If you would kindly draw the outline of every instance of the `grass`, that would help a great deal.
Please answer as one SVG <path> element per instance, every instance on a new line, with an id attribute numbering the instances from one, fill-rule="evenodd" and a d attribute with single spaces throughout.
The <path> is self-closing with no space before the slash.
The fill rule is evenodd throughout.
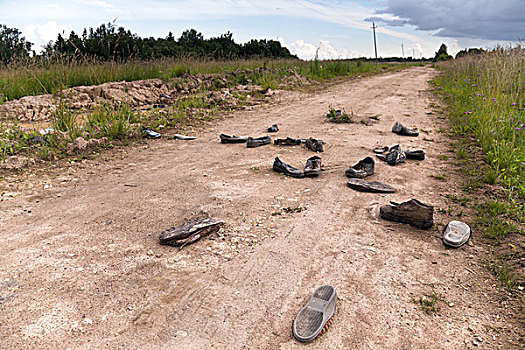
<path id="1" fill-rule="evenodd" d="M 428 295 L 424 295 L 418 298 L 419 299 L 411 298 L 412 302 L 418 304 L 425 313 L 430 315 L 439 312 L 441 308 L 438 302 L 443 301 L 443 299 L 438 295 L 434 292 L 432 294 Z"/>
<path id="2" fill-rule="evenodd" d="M 282 215 L 282 213 L 298 213 L 307 210 L 307 207 L 301 206 L 297 206 L 299 207 L 284 207 L 280 209 L 282 210 L 278 212 L 274 212 L 270 215 L 275 216 Z"/>
<path id="3" fill-rule="evenodd" d="M 187 87 L 188 95 L 180 98 L 167 108 L 157 108 L 147 113 L 136 111 L 125 105 L 107 105 L 88 111 L 71 109 L 67 104 L 67 97 L 60 100 L 56 110 L 51 117 L 51 127 L 56 131 L 43 137 L 43 141 L 29 144 L 29 140 L 38 135 L 37 131 L 24 129 L 9 120 L 0 121 L 0 161 L 5 161 L 6 157 L 20 155 L 47 160 L 66 157 L 65 145 L 79 137 L 86 139 L 105 138 L 112 142 L 128 143 L 138 138 L 141 126 L 146 126 L 157 131 L 173 129 L 177 130 L 212 119 L 217 112 L 241 107 L 256 98 L 261 98 L 268 89 L 287 88 L 315 81 L 323 81 L 339 77 L 347 77 L 404 69 L 412 64 L 367 62 L 352 60 L 329 61 L 271 60 L 247 60 L 225 61 L 164 59 L 151 61 L 131 61 L 124 63 L 98 62 L 91 60 L 73 60 L 61 59 L 52 64 L 42 61 L 19 62 L 0 68 L 0 103 L 25 96 L 59 92 L 66 88 L 82 85 L 94 85 L 112 81 L 129 81 L 158 78 L 170 83 Z M 232 91 L 235 106 L 228 105 L 223 99 L 210 99 L 208 95 L 212 91 L 235 87 L 240 84 L 260 86 L 258 91 Z M 212 86 L 197 83 L 201 74 L 215 74 Z"/>
<path id="4" fill-rule="evenodd" d="M 497 277 L 499 281 L 501 286 L 506 288 L 512 291 L 517 285 L 518 279 L 516 275 L 511 268 L 511 264 L 500 257 L 497 261 L 491 262 L 489 264 L 489 269 L 493 271 L 493 272 Z"/>
<path id="5" fill-rule="evenodd" d="M 350 115 L 349 115 L 343 110 L 335 109 L 333 106 L 329 105 L 329 111 L 326 116 L 327 119 L 332 122 L 337 123 L 353 123 L 355 122 L 354 117 L 355 119 L 355 116 L 352 111 Z"/>
<path id="6" fill-rule="evenodd" d="M 500 282 L 502 286 L 512 291 L 525 277 L 519 263 L 521 252 L 516 253 L 525 233 L 525 60 L 525 52 L 521 46 L 511 48 L 501 48 L 476 56 L 466 57 L 439 64 L 438 68 L 443 72 L 433 82 L 447 103 L 447 112 L 451 127 L 446 133 L 456 140 L 452 148 L 456 155 L 456 166 L 461 172 L 464 183 L 464 190 L 469 193 L 474 211 L 473 231 L 485 239 L 487 243 L 496 247 L 491 249 L 492 253 L 488 266 Z M 464 206 L 468 204 L 455 195 L 450 195 L 449 199 Z M 509 246 L 514 248 L 514 253 L 505 253 Z"/>
<path id="7" fill-rule="evenodd" d="M 0 68 L 0 104 L 7 101 L 30 95 L 53 94 L 63 89 L 83 85 L 89 86 L 115 81 L 132 81 L 157 78 L 165 81 L 200 74 L 247 71 L 251 74 L 241 73 L 227 83 L 231 86 L 250 83 L 262 86 L 263 90 L 275 89 L 290 76 L 298 74 L 309 80 L 323 81 L 339 77 L 347 77 L 399 70 L 415 64 L 403 63 L 389 63 L 367 62 L 356 60 L 304 61 L 294 59 L 290 60 L 267 60 L 260 59 L 223 61 L 184 59 L 161 59 L 149 61 L 131 61 L 119 63 L 111 62 L 100 62 L 90 59 L 63 59 L 54 60 L 58 63 L 51 63 L 44 61 L 15 62 L 5 67 Z"/>
<path id="8" fill-rule="evenodd" d="M 453 127 L 451 131 L 459 135 L 471 135 L 476 141 L 486 155 L 488 163 L 492 171 L 486 182 L 495 182 L 497 178 L 502 181 L 508 189 L 525 199 L 525 53 L 520 46 L 513 48 L 499 49 L 480 55 L 450 61 L 439 65 L 443 72 L 435 81 L 450 108 L 450 115 Z"/>

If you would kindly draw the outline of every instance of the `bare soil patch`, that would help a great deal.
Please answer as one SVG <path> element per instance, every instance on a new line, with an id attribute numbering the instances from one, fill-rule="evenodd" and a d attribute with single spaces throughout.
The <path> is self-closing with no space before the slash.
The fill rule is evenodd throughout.
<path id="1" fill-rule="evenodd" d="M 0 223 L 0 342 L 5 349 L 26 348 L 271 349 L 299 349 L 305 347 L 291 338 L 291 325 L 296 314 L 318 284 L 332 284 L 339 294 L 334 319 L 329 331 L 307 347 L 311 349 L 415 349 L 522 348 L 523 331 L 496 280 L 485 267 L 488 249 L 475 234 L 470 244 L 456 250 L 444 248 L 440 230 L 454 216 L 438 210 L 434 215 L 440 229 L 424 231 L 379 219 L 378 209 L 382 204 L 414 198 L 443 209 L 450 204 L 447 194 L 461 195 L 461 179 L 440 156 L 447 151 L 448 139 L 438 131 L 446 124 L 428 113 L 430 102 L 436 103 L 427 82 L 437 73 L 428 67 L 414 69 L 342 83 L 314 93 L 295 92 L 284 95 L 279 103 L 260 106 L 211 123 L 196 133 L 197 141 L 152 141 L 128 150 L 126 155 L 85 161 L 78 167 L 63 170 L 62 174 L 12 184 L 10 196 L 2 195 Z M 275 122 L 280 130 L 274 137 L 315 138 L 326 140 L 321 158 L 327 170 L 317 178 L 296 179 L 283 177 L 271 170 L 275 156 L 290 164 L 301 165 L 313 153 L 302 146 L 286 147 L 272 145 L 249 149 L 242 145 L 219 144 L 219 133 L 260 136 Z M 371 153 L 373 146 L 399 144 L 406 148 L 424 148 L 429 156 L 422 162 L 412 161 L 393 167 L 377 161 L 373 180 L 392 184 L 398 191 L 393 194 L 360 193 L 347 188 L 344 170 Z M 226 225 L 217 233 L 183 249 L 158 245 L 159 233 L 201 214 L 222 219 Z M 334 124 L 325 120 L 329 105 L 336 105 L 374 122 L 370 123 Z M 409 126 L 417 126 L 422 133 L 418 138 L 406 138 L 390 132 L 395 120 Z M 428 313 L 422 310 L 420 299 L 435 298 L 435 308 Z M 446 182 L 430 176 L 447 173 Z M 469 222 L 467 212 L 462 220 Z"/>

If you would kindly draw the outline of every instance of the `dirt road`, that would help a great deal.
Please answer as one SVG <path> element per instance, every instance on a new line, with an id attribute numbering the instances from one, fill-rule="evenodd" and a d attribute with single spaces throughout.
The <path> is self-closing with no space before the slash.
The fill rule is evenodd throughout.
<path id="1" fill-rule="evenodd" d="M 453 173 L 445 183 L 429 176 L 447 172 L 448 163 L 437 157 L 448 152 L 448 140 L 437 131 L 445 123 L 428 113 L 433 99 L 428 82 L 436 73 L 432 69 L 423 67 L 381 76 L 370 77 L 329 87 L 322 93 L 287 93 L 279 104 L 260 106 L 213 123 L 197 133 L 196 141 L 152 141 L 131 150 L 127 156 L 49 180 L 53 186 L 0 203 L 0 349 L 8 349 L 316 349 L 450 349 L 473 348 L 473 341 L 486 348 L 498 348 L 506 342 L 496 329 L 507 325 L 492 297 L 494 280 L 483 269 L 483 248 L 475 242 L 455 251 L 444 248 L 438 230 L 421 231 L 406 225 L 390 223 L 379 218 L 378 208 L 391 200 L 404 201 L 414 197 L 437 208 L 446 207 L 445 193 L 454 194 L 459 182 Z M 218 133 L 261 136 L 272 123 L 279 123 L 278 137 L 317 137 L 327 141 L 321 161 L 327 169 L 319 178 L 287 179 L 270 170 L 275 156 L 299 168 L 313 153 L 302 146 L 288 147 L 270 146 L 248 149 L 243 145 L 220 145 Z M 378 161 L 373 179 L 394 185 L 398 193 L 386 195 L 359 193 L 346 187 L 345 169 L 370 154 L 374 145 L 392 145 L 399 142 L 405 148 L 424 148 L 429 156 L 423 162 L 411 161 L 393 168 Z M 334 322 L 325 335 L 306 346 L 291 339 L 291 325 L 297 312 L 318 285 L 327 283 L 335 286 L 338 296 Z M 158 245 L 159 232 L 202 214 L 225 220 L 224 232 L 182 249 Z M 367 118 L 378 114 L 380 120 L 371 124 L 331 124 L 324 119 L 330 104 Z M 426 315 L 413 300 L 434 292 L 443 299 L 436 315 Z M 395 120 L 424 131 L 416 138 L 404 138 L 389 131 Z M 445 224 L 450 217 L 436 212 L 434 221 Z M 291 213 L 285 211 L 299 207 L 307 210 Z"/>

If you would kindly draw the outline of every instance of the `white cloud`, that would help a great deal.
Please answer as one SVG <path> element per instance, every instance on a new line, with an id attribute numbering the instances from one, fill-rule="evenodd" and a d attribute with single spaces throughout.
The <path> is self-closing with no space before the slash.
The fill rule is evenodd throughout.
<path id="1" fill-rule="evenodd" d="M 329 59 L 339 59 L 354 58 L 359 56 L 358 52 L 354 50 L 349 50 L 345 48 L 337 49 L 331 46 L 328 40 L 321 40 L 317 46 L 313 44 L 306 42 L 303 40 L 298 40 L 290 45 L 291 52 L 299 57 L 299 58 L 307 60 L 313 60 L 317 53 L 317 58 L 322 60 Z"/>
<path id="2" fill-rule="evenodd" d="M 76 0 L 76 2 L 77 2 L 88 5 L 106 8 L 114 8 L 114 5 L 113 5 L 101 0 Z"/>
<path id="3" fill-rule="evenodd" d="M 30 25 L 26 27 L 23 31 L 28 41 L 33 42 L 43 43 L 47 43 L 52 40 L 56 40 L 58 34 L 61 33 L 70 34 L 66 26 L 60 25 L 53 21 L 49 21 L 42 25 Z M 39 51 L 39 48 L 35 48 L 34 47 L 35 51 Z"/>

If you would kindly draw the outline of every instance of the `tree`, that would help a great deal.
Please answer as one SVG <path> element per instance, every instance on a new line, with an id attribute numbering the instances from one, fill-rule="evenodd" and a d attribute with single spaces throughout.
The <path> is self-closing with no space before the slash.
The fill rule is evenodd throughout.
<path id="1" fill-rule="evenodd" d="M 439 49 L 436 53 L 434 59 L 434 61 L 443 61 L 452 59 L 452 56 L 448 54 L 447 50 L 447 46 L 445 44 L 441 44 L 440 48 Z"/>
<path id="2" fill-rule="evenodd" d="M 455 58 L 458 58 L 466 56 L 473 56 L 478 55 L 483 53 L 485 51 L 481 48 L 468 48 L 470 49 L 465 49 L 460 51 L 456 54 Z"/>
<path id="3" fill-rule="evenodd" d="M 0 24 L 0 64 L 6 64 L 15 58 L 24 57 L 29 57 L 30 52 L 33 44 L 27 41 L 26 41 L 25 37 L 21 37 L 21 32 L 15 28 L 8 28 L 6 25 Z"/>

